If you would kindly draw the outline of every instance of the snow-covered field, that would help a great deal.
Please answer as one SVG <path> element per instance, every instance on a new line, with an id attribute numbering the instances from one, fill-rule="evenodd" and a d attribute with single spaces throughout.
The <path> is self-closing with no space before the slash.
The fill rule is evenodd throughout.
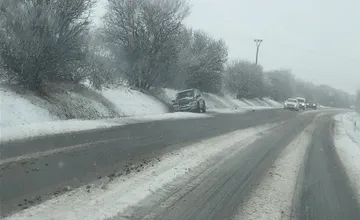
<path id="1" fill-rule="evenodd" d="M 0 87 L 0 141 L 7 141 L 20 138 L 26 138 L 43 135 L 103 128 L 151 120 L 165 120 L 182 118 L 205 117 L 210 117 L 210 115 L 183 113 L 168 114 L 169 110 L 167 105 L 171 103 L 178 91 L 170 89 L 162 89 L 155 97 L 127 87 L 109 88 L 99 91 L 95 91 L 85 87 L 78 86 L 75 89 L 64 92 L 59 92 L 52 94 L 50 100 L 45 100 L 32 94 L 22 94 L 16 93 L 7 88 Z M 223 96 L 205 93 L 204 96 L 206 100 L 207 107 L 210 112 L 219 113 L 243 112 L 250 109 L 279 107 L 282 104 L 272 101 L 268 105 L 269 101 L 255 100 L 238 100 L 227 95 Z"/>
<path id="2" fill-rule="evenodd" d="M 357 197 L 360 202 L 360 114 L 354 112 L 352 113 L 342 114 L 335 116 L 336 123 L 335 138 L 335 143 L 336 149 L 341 160 L 346 169 L 349 178 L 352 185 L 357 191 Z"/>
<path id="3" fill-rule="evenodd" d="M 97 186 L 92 188 L 90 194 L 87 190 L 85 186 L 69 192 L 63 195 L 49 200 L 43 203 L 17 213 L 3 220 L 19 220 L 24 219 L 45 220 L 49 219 L 56 220 L 76 220 L 80 219 L 93 220 L 99 220 L 111 218 L 131 207 L 134 206 L 149 195 L 180 177 L 188 175 L 194 169 L 225 150 L 230 149 L 235 145 L 241 143 L 240 147 L 236 147 L 236 151 L 240 151 L 261 136 L 265 132 L 277 124 L 269 124 L 265 125 L 237 131 L 216 137 L 210 138 L 188 146 L 177 151 L 168 154 L 164 156 L 159 163 L 150 165 L 140 172 L 121 177 L 110 182 L 104 182 Z M 235 154 L 225 153 L 230 156 Z M 92 211 L 97 209 L 97 213 Z"/>

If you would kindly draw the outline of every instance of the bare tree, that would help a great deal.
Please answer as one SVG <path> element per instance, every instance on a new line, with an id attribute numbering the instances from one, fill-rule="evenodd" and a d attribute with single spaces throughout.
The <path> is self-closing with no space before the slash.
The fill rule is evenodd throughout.
<path id="1" fill-rule="evenodd" d="M 100 89 L 104 86 L 121 84 L 122 82 L 118 77 L 116 73 L 118 69 L 117 64 L 114 59 L 111 53 L 106 44 L 103 40 L 100 33 L 96 30 L 89 35 L 88 39 L 89 45 L 86 52 L 86 66 L 82 71 L 86 72 L 86 78 L 92 86 L 92 87 L 96 89 Z"/>
<path id="2" fill-rule="evenodd" d="M 271 85 L 270 91 L 268 91 L 270 97 L 277 101 L 283 101 L 290 97 L 294 96 L 296 91 L 295 86 L 295 78 L 292 74 L 290 70 L 274 70 L 265 73 L 270 81 Z"/>
<path id="3" fill-rule="evenodd" d="M 169 69 L 169 75 L 168 73 L 169 79 L 164 86 L 168 86 L 177 89 L 182 89 L 186 87 L 185 81 L 189 78 L 189 67 L 193 61 L 193 55 L 191 51 L 191 47 L 193 39 L 193 30 L 185 27 L 183 27 L 180 34 L 179 33 L 177 42 L 180 49 L 177 55 L 177 58 L 175 62 L 173 62 Z"/>
<path id="4" fill-rule="evenodd" d="M 2 0 L 0 4 L 0 55 L 7 79 L 23 85 L 32 90 L 40 90 L 41 86 L 48 82 L 78 81 L 82 76 L 77 75 L 82 67 L 84 58 L 84 52 L 87 46 L 84 38 L 87 32 L 89 14 L 94 0 Z"/>
<path id="5" fill-rule="evenodd" d="M 107 13 L 104 18 L 104 37 L 110 44 L 113 50 L 114 55 L 119 61 L 123 63 L 122 70 L 131 85 L 143 89 L 149 89 L 156 82 L 162 80 L 159 78 L 166 76 L 166 72 L 170 65 L 176 60 L 176 56 L 180 49 L 176 41 L 181 29 L 183 20 L 189 13 L 189 7 L 184 0 L 108 0 L 108 8 Z"/>
<path id="6" fill-rule="evenodd" d="M 228 57 L 228 52 L 226 44 L 221 40 L 216 40 L 209 36 L 205 33 L 201 31 L 194 31 L 193 38 L 190 47 L 189 62 L 185 64 L 189 66 L 187 71 L 189 75 L 185 83 L 187 87 L 192 88 L 197 88 L 203 91 L 208 92 L 212 92 L 216 93 L 221 91 L 222 81 L 222 74 L 224 70 L 224 67 Z"/>
<path id="7" fill-rule="evenodd" d="M 265 84 L 263 72 L 262 67 L 251 62 L 237 60 L 239 61 L 234 61 L 227 66 L 224 75 L 224 82 L 225 90 L 229 93 L 236 96 L 238 98 L 247 98 L 264 97 L 264 88 Z"/>

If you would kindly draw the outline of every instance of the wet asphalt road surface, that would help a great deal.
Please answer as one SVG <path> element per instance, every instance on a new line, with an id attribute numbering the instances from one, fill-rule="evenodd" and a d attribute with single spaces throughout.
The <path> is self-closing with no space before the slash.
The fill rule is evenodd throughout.
<path id="1" fill-rule="evenodd" d="M 328 112 L 316 118 L 320 111 L 300 113 L 276 109 L 236 114 L 220 114 L 210 118 L 184 120 L 151 122 L 69 135 L 61 135 L 13 143 L 2 146 L 1 160 L 32 154 L 32 158 L 24 159 L 20 162 L 9 162 L 0 166 L 1 184 L 0 188 L 2 215 L 25 208 L 42 201 L 52 195 L 68 190 L 65 186 L 76 187 L 107 176 L 109 178 L 141 170 L 141 165 L 158 158 L 163 154 L 198 140 L 249 127 L 267 123 L 284 122 L 269 133 L 252 143 L 246 150 L 223 162 L 215 169 L 207 173 L 200 173 L 198 177 L 176 186 L 168 186 L 168 197 L 158 198 L 148 198 L 131 211 L 132 215 L 126 216 L 119 215 L 113 220 L 168 219 L 198 219 L 202 220 L 219 219 L 231 219 L 246 200 L 249 194 L 259 183 L 264 175 L 287 145 L 311 123 L 315 123 L 315 130 L 302 168 L 303 174 L 298 177 L 296 196 L 293 203 L 293 219 L 360 219 L 360 210 L 342 166 L 335 152 L 332 137 L 333 126 L 332 113 Z M 166 206 L 160 205 L 182 189 L 181 198 Z M 36 157 L 36 153 L 53 149 L 65 149 L 57 153 Z M 80 147 L 68 148 L 75 145 Z"/>
<path id="2" fill-rule="evenodd" d="M 150 197 L 133 210 L 128 211 L 135 214 L 128 216 L 118 216 L 111 220 L 150 220 L 165 220 L 174 219 L 191 220 L 195 219 L 204 220 L 213 220 L 232 219 L 238 210 L 238 207 L 244 203 L 249 193 L 258 185 L 265 173 L 272 165 L 275 160 L 286 146 L 312 122 L 316 114 L 306 115 L 296 116 L 286 121 L 283 125 L 275 127 L 270 134 L 263 137 L 250 144 L 245 151 L 241 151 L 221 164 L 215 164 L 216 167 L 210 172 L 200 173 L 197 178 L 192 178 L 187 182 L 177 186 L 168 186 L 163 188 L 172 188 L 165 198 L 158 199 Z M 179 189 L 184 189 L 179 198 L 169 205 L 163 205 L 168 203 L 169 198 L 178 193 Z M 154 193 L 155 198 L 158 194 L 164 193 Z M 151 201 L 159 201 L 155 203 L 151 203 Z M 234 146 L 235 149 L 239 146 Z"/>
<path id="3" fill-rule="evenodd" d="M 8 143 L 1 146 L 1 161 L 11 161 L 0 165 L 0 175 L 1 185 L 0 190 L 1 214 L 6 215 L 11 212 L 26 208 L 52 196 L 60 194 L 67 190 L 69 186 L 73 188 L 107 176 L 111 178 L 137 171 L 150 160 L 156 159 L 175 148 L 181 147 L 196 141 L 233 131 L 267 123 L 280 122 L 293 117 L 298 113 L 280 109 L 260 110 L 248 112 L 244 114 L 219 114 L 209 118 L 204 118 L 148 122 L 85 132 L 58 135 Z M 65 151 L 43 156 L 36 156 L 41 152 L 61 149 Z M 10 160 L 19 157 L 27 157 L 29 154 L 31 158 L 26 158 L 16 162 Z"/>

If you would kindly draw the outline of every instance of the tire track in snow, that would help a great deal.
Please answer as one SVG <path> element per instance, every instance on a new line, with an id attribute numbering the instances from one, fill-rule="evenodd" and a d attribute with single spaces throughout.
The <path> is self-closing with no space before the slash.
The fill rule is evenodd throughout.
<path id="1" fill-rule="evenodd" d="M 292 199 L 295 189 L 296 181 L 306 150 L 311 139 L 311 134 L 313 130 L 313 125 L 309 125 L 292 143 L 290 143 L 275 162 L 269 171 L 265 175 L 262 181 L 256 189 L 249 195 L 249 199 L 247 201 L 239 210 L 238 214 L 232 219 L 237 220 L 275 220 L 290 219 L 292 203 Z"/>
<path id="2" fill-rule="evenodd" d="M 304 170 L 302 178 L 298 178 L 298 185 L 300 186 L 299 193 L 293 213 L 293 219 L 308 220 L 327 220 L 350 219 L 360 219 L 360 212 L 359 205 L 354 192 L 350 185 L 349 177 L 346 173 L 346 169 L 341 161 L 333 140 L 334 122 L 331 113 L 318 118 L 307 153 L 304 165 Z"/>
<path id="3" fill-rule="evenodd" d="M 224 158 L 225 161 L 209 163 L 210 173 L 206 171 L 200 176 L 180 184 L 176 185 L 172 183 L 170 187 L 156 193 L 161 197 L 152 196 L 136 206 L 132 212 L 127 212 L 110 220 L 120 220 L 125 219 L 138 220 L 199 219 L 207 220 L 212 219 L 216 220 L 221 219 L 232 219 L 241 204 L 246 203 L 248 195 L 258 186 L 269 169 L 283 151 L 313 121 L 313 117 L 303 117 L 291 120 L 283 125 L 273 129 L 267 134 L 256 140 L 241 152 L 231 151 L 226 153 L 235 156 L 228 158 Z M 161 196 L 172 198 L 163 200 Z"/>

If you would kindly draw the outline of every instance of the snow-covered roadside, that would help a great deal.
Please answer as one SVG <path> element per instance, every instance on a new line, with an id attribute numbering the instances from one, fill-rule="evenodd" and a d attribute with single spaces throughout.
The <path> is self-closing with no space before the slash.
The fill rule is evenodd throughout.
<path id="1" fill-rule="evenodd" d="M 311 139 L 311 135 L 313 128 L 311 124 L 288 146 L 275 162 L 271 169 L 268 171 L 263 180 L 258 187 L 250 196 L 251 196 L 249 200 L 234 218 L 234 220 L 238 219 L 245 220 L 269 220 L 267 219 L 275 220 L 290 219 L 291 213 L 292 201 L 295 189 L 297 177 L 308 145 Z"/>
<path id="2" fill-rule="evenodd" d="M 283 103 L 277 102 L 268 98 L 263 98 L 264 101 L 268 103 L 274 107 L 281 108 L 283 107 Z"/>
<path id="3" fill-rule="evenodd" d="M 247 99 L 241 100 L 237 99 L 229 95 L 220 95 L 208 93 L 203 93 L 204 98 L 206 102 L 207 109 L 211 111 L 217 111 L 221 112 L 222 111 L 229 112 L 232 110 L 237 111 L 243 108 L 255 109 L 260 108 L 282 108 L 283 104 L 264 97 L 264 100 L 257 99 L 251 100 L 245 100 Z M 164 102 L 171 103 L 171 100 L 175 98 L 175 96 L 178 91 L 173 89 L 165 88 L 157 93 L 158 98 L 164 101 Z"/>
<path id="4" fill-rule="evenodd" d="M 229 108 L 213 109 L 208 110 L 209 113 L 225 113 L 223 114 L 230 113 L 244 113 L 253 110 L 268 109 L 272 109 L 275 107 L 263 106 L 246 106 L 246 107 L 231 109 Z"/>
<path id="5" fill-rule="evenodd" d="M 57 120 L 57 118 L 51 115 L 50 112 L 45 109 L 39 107 L 34 105 L 28 100 L 17 95 L 12 92 L 4 91 L 0 91 L 0 128 L 12 126 L 14 125 L 35 123 L 41 121 L 50 121 Z"/>
<path id="6" fill-rule="evenodd" d="M 148 115 L 161 114 L 168 113 L 168 110 L 164 104 L 160 103 L 156 98 L 136 90 L 132 90 L 125 87 L 121 87 L 116 89 L 105 89 L 100 92 L 104 97 L 112 102 L 115 106 L 117 111 L 120 115 L 127 116 L 133 116 Z"/>
<path id="7" fill-rule="evenodd" d="M 168 120 L 188 119 L 193 118 L 201 118 L 214 117 L 210 114 L 201 114 L 182 112 L 178 112 L 176 113 L 169 113 L 154 115 L 149 115 L 129 117 L 117 118 L 112 119 L 92 120 L 70 120 L 52 121 L 37 123 L 27 124 L 0 128 L 1 129 L 0 136 L 0 143 L 18 139 L 24 139 L 39 136 L 74 132 L 97 129 L 109 128 L 109 127 L 126 125 L 131 124 L 151 121 Z"/>
<path id="8" fill-rule="evenodd" d="M 226 109 L 216 109 L 208 110 L 208 113 L 224 113 L 222 114 L 231 113 L 229 114 L 234 113 L 244 113 L 250 110 L 250 109 L 228 109 L 224 108 Z M 250 108 L 252 109 L 254 108 Z"/>
<path id="9" fill-rule="evenodd" d="M 165 103 L 169 104 L 174 97 L 177 91 L 170 89 L 162 89 L 158 99 L 142 92 L 125 87 L 109 88 L 100 91 L 96 91 L 86 87 L 77 86 L 74 90 L 61 90 L 62 92 L 52 94 L 52 101 L 42 99 L 31 93 L 27 94 L 18 94 L 5 87 L 0 87 L 0 142 L 33 137 L 37 136 L 105 128 L 139 122 L 155 120 L 167 120 L 183 118 L 204 117 L 212 117 L 207 115 L 187 113 L 182 113 L 168 114 L 169 109 Z M 255 109 L 260 109 L 275 108 L 269 105 L 261 104 L 261 100 L 248 101 L 236 99 L 227 95 L 224 96 L 207 93 L 203 95 L 207 98 L 206 103 L 210 113 L 241 113 Z"/>
<path id="10" fill-rule="evenodd" d="M 6 218 L 3 220 L 19 220 L 24 219 L 45 220 L 49 219 L 58 220 L 76 220 L 80 219 L 93 220 L 99 220 L 111 218 L 131 207 L 137 204 L 157 190 L 178 178 L 188 174 L 191 170 L 215 156 L 221 152 L 234 146 L 234 144 L 246 142 L 238 150 L 246 147 L 249 143 L 254 141 L 261 136 L 257 135 L 275 126 L 275 124 L 269 124 L 234 132 L 204 140 L 171 153 L 164 156 L 161 161 L 153 166 L 146 167 L 142 172 L 119 178 L 100 186 L 92 188 L 88 193 L 86 187 L 82 187 L 50 200 L 22 211 Z"/>
<path id="11" fill-rule="evenodd" d="M 339 156 L 341 161 L 345 168 L 350 181 L 352 186 L 356 190 L 358 199 L 360 202 L 360 114 L 356 113 L 349 113 L 345 114 L 342 114 L 335 116 L 336 123 L 335 130 L 335 135 L 334 139 L 336 150 Z M 354 123 L 357 120 L 357 125 L 355 128 Z"/>

